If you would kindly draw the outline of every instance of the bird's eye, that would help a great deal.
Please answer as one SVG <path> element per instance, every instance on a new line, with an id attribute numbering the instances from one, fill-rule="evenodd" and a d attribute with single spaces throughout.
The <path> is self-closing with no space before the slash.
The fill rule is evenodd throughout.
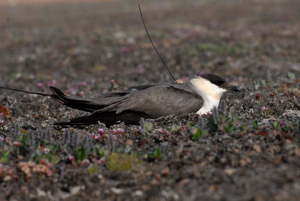
<path id="1" fill-rule="evenodd" d="M 215 80 L 214 82 L 213 80 L 213 84 L 218 85 L 219 86 L 223 84 L 224 82 L 219 80 Z"/>

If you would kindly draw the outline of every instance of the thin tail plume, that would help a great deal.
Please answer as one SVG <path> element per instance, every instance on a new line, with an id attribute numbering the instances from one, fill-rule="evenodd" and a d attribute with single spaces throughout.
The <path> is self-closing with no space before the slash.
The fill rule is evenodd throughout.
<path id="1" fill-rule="evenodd" d="M 43 93 L 35 92 L 28 91 L 17 89 L 6 87 L 4 87 L 0 86 L 0 89 L 3 89 L 8 90 L 21 92 L 29 94 L 33 94 L 43 96 L 51 96 L 51 94 L 47 94 Z"/>

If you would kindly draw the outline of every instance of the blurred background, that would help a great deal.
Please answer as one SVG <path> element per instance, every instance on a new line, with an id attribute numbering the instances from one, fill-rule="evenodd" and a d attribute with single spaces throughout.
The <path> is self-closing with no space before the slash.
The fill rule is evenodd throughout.
<path id="1" fill-rule="evenodd" d="M 76 93 L 76 87 L 89 87 L 87 91 L 104 91 L 110 87 L 112 78 L 121 89 L 136 84 L 168 82 L 172 80 L 154 51 L 147 37 L 143 27 L 137 4 L 141 4 L 145 20 L 152 38 L 163 58 L 177 77 L 187 79 L 195 75 L 206 73 L 215 73 L 228 78 L 232 82 L 243 87 L 253 80 L 264 77 L 268 74 L 275 78 L 289 74 L 299 77 L 300 65 L 300 45 L 299 41 L 300 31 L 300 1 L 296 0 L 277 1 L 271 0 L 247 0 L 243 1 L 235 0 L 190 0 L 184 1 L 176 0 L 154 1 L 116 0 L 87 0 L 83 1 L 75 0 L 0 0 L 0 85 L 29 89 L 36 88 L 47 91 L 47 85 L 55 85 L 60 88 L 71 89 Z"/>

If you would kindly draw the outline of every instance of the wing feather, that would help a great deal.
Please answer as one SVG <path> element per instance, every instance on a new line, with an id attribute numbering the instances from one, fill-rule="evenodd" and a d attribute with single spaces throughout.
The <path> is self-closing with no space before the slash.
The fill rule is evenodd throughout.
<path id="1" fill-rule="evenodd" d="M 138 90 L 128 96 L 124 99 L 94 112 L 93 114 L 97 114 L 105 112 L 115 112 L 115 114 L 121 114 L 122 112 L 129 111 L 141 112 L 146 113 L 149 117 L 154 118 L 174 114 L 179 116 L 183 116 L 189 114 L 189 113 L 198 111 L 202 107 L 203 103 L 202 98 L 193 91 L 188 85 L 182 84 L 177 84 L 168 84 L 153 86 L 142 90 Z"/>

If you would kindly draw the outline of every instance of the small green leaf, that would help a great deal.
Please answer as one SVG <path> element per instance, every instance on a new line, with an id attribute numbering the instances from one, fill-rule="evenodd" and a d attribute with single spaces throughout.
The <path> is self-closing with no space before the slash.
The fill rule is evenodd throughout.
<path id="1" fill-rule="evenodd" d="M 49 162 L 51 160 L 52 156 L 50 154 L 46 154 L 42 156 L 42 158 L 47 159 Z"/>
<path id="2" fill-rule="evenodd" d="M 218 130 L 218 125 L 216 119 L 212 116 L 214 115 L 210 115 L 209 119 L 208 120 L 207 126 L 212 132 L 213 130 L 213 132 Z"/>
<path id="3" fill-rule="evenodd" d="M 256 119 L 252 124 L 253 128 L 256 130 L 258 127 L 258 121 Z"/>
<path id="4" fill-rule="evenodd" d="M 194 126 L 194 124 L 193 123 L 189 123 L 189 128 L 193 128 Z"/>
<path id="5" fill-rule="evenodd" d="M 159 148 L 155 148 L 153 152 L 152 153 L 148 153 L 148 156 L 149 158 L 159 160 L 164 158 L 164 154 L 162 154 L 160 149 Z"/>
<path id="6" fill-rule="evenodd" d="M 227 127 L 226 125 L 224 128 L 225 132 L 228 133 L 229 133 L 233 125 L 232 121 L 228 121 Z"/>
<path id="7" fill-rule="evenodd" d="M 78 150 L 77 154 L 78 158 L 78 160 L 82 161 L 83 160 L 86 158 L 86 153 L 84 148 L 82 147 L 81 146 Z"/>
<path id="8" fill-rule="evenodd" d="M 101 158 L 107 155 L 108 153 L 108 151 L 103 149 L 104 148 L 100 148 L 97 153 L 97 155 L 100 159 Z"/>
<path id="9" fill-rule="evenodd" d="M 28 140 L 28 135 L 22 135 L 21 140 L 21 144 L 26 147 L 29 147 Z"/>
<path id="10" fill-rule="evenodd" d="M 196 132 L 193 136 L 193 140 L 196 141 L 200 138 L 202 137 L 203 133 L 201 129 L 199 127 Z"/>
<path id="11" fill-rule="evenodd" d="M 54 165 L 58 163 L 61 159 L 59 156 L 55 155 L 54 154 L 51 158 L 51 164 Z"/>
<path id="12" fill-rule="evenodd" d="M 230 110 L 228 114 L 228 118 L 232 118 L 233 116 L 233 112 Z"/>
<path id="13" fill-rule="evenodd" d="M 6 150 L 0 160 L 1 163 L 8 163 L 9 161 L 9 150 Z"/>
<path id="14" fill-rule="evenodd" d="M 277 129 L 280 124 L 280 121 L 274 121 L 273 124 L 273 128 L 276 129 Z"/>
<path id="15" fill-rule="evenodd" d="M 146 121 L 144 125 L 145 132 L 147 133 L 151 132 L 151 131 L 153 128 L 153 123 L 149 121 Z"/>

